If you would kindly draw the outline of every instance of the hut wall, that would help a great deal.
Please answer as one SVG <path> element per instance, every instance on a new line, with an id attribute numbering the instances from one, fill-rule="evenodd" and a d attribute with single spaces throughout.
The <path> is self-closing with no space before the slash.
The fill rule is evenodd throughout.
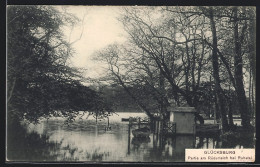
<path id="1" fill-rule="evenodd" d="M 179 112 L 173 112 L 172 117 L 170 119 L 171 122 L 175 122 L 176 124 L 176 133 L 179 134 L 194 134 L 195 132 L 195 116 L 193 112 L 183 112 L 177 111 Z"/>

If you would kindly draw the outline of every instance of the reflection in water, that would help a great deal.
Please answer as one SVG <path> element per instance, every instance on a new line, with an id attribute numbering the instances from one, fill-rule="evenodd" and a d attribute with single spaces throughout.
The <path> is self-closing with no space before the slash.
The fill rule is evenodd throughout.
<path id="1" fill-rule="evenodd" d="M 49 140 L 49 136 L 45 134 L 43 134 L 39 135 L 38 133 L 34 132 L 26 133 L 26 129 L 25 128 L 18 125 L 14 126 L 16 127 L 12 127 L 16 130 L 12 130 L 7 136 L 8 140 L 7 141 L 7 160 L 14 161 L 53 161 L 57 159 L 57 154 L 54 153 L 61 149 L 60 148 L 60 143 L 50 142 Z"/>
<path id="2" fill-rule="evenodd" d="M 137 149 L 142 145 L 144 145 L 144 146 L 148 144 L 151 140 L 150 137 L 146 137 L 140 138 L 133 137 L 132 140 L 133 147 Z"/>
<path id="3" fill-rule="evenodd" d="M 251 136 L 252 141 L 248 142 L 250 137 L 240 136 L 233 140 L 227 139 L 221 139 L 218 137 L 208 137 L 188 135 L 178 135 L 174 137 L 163 137 L 158 134 L 150 134 L 149 137 L 143 138 L 136 138 L 130 133 L 127 122 L 121 122 L 121 117 L 110 119 L 111 130 L 107 131 L 105 129 L 107 122 L 105 121 L 100 121 L 97 126 L 94 120 L 77 120 L 69 125 L 65 125 L 63 120 L 56 119 L 44 121 L 37 125 L 30 125 L 26 126 L 26 137 L 22 138 L 23 142 L 24 148 L 14 147 L 9 149 L 10 155 L 12 155 L 12 160 L 41 161 L 122 161 L 133 162 L 144 161 L 148 162 L 155 161 L 165 162 L 184 161 L 186 148 L 231 148 L 254 147 L 253 137 Z"/>

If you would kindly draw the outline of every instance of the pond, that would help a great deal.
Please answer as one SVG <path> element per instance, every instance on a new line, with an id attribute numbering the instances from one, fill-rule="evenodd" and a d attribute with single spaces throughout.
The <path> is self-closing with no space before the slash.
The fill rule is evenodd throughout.
<path id="1" fill-rule="evenodd" d="M 243 139 L 247 142 L 222 141 L 219 137 L 207 137 L 188 135 L 178 135 L 174 137 L 161 137 L 157 134 L 150 134 L 149 138 L 141 139 L 134 138 L 132 134 L 128 135 L 128 122 L 122 122 L 120 118 L 127 118 L 130 116 L 146 117 L 144 113 L 119 113 L 110 118 L 110 122 L 111 130 L 106 130 L 107 120 L 98 121 L 97 124 L 94 118 L 82 119 L 78 119 L 67 126 L 62 118 L 56 118 L 42 121 L 36 125 L 30 124 L 25 126 L 26 128 L 27 137 L 28 143 L 24 152 L 22 148 L 12 149 L 11 155 L 16 155 L 16 160 L 25 161 L 86 161 L 123 162 L 183 162 L 185 159 L 185 148 L 233 148 L 254 147 L 254 144 L 249 142 L 248 138 Z M 34 135 L 34 137 L 28 137 L 29 135 Z M 135 129 L 134 126 L 131 130 Z"/>

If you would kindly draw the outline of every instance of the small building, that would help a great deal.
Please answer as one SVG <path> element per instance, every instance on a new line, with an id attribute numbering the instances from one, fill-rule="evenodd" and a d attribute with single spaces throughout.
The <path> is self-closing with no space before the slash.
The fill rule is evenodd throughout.
<path id="1" fill-rule="evenodd" d="M 196 111 L 194 107 L 176 107 L 178 108 L 174 108 L 170 109 L 170 122 L 171 124 L 175 124 L 176 128 L 176 134 L 195 134 L 196 132 L 196 128 L 195 130 L 196 125 L 195 118 L 195 113 Z"/>

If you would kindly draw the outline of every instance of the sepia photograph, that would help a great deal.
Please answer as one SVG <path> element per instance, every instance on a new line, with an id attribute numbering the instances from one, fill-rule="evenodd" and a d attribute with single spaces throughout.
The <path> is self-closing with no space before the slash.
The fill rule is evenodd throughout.
<path id="1" fill-rule="evenodd" d="M 117 6 L 51 5 L 6 5 L 6 50 L 6 162 L 67 162 L 110 163 L 199 162 L 255 162 L 256 123 L 255 119 L 256 93 L 256 7 L 252 6 Z"/>

